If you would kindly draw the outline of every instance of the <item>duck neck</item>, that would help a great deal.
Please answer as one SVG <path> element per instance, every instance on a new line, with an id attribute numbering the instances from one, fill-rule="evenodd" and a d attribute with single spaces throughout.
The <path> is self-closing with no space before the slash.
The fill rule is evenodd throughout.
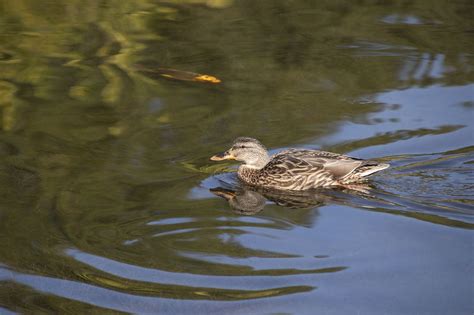
<path id="1" fill-rule="evenodd" d="M 258 180 L 260 172 L 268 163 L 270 159 L 266 153 L 265 156 L 260 156 L 256 159 L 250 161 L 248 160 L 245 161 L 246 163 L 239 166 L 238 173 L 239 178 L 246 182 L 250 184 L 256 184 Z"/>
<path id="2" fill-rule="evenodd" d="M 267 165 L 270 160 L 270 158 L 266 152 L 264 153 L 266 154 L 261 154 L 250 160 L 246 160 L 244 164 L 240 167 L 244 167 L 246 168 L 255 170 L 259 170 L 263 168 Z"/>

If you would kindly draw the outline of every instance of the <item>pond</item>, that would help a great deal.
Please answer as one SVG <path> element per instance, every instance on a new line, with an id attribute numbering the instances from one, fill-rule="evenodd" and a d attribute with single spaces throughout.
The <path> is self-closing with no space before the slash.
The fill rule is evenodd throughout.
<path id="1" fill-rule="evenodd" d="M 472 314 L 474 247 L 474 76 L 473 6 L 471 1 L 265 1 L 205 0 L 147 1 L 62 1 L 2 0 L 0 8 L 0 313 L 127 314 Z M 239 136 L 257 137 L 273 153 L 292 147 L 321 149 L 390 163 L 392 167 L 374 175 L 367 190 L 327 189 L 287 196 L 244 188 L 235 176 L 235 164 L 210 162 L 209 157 L 224 150 Z"/>

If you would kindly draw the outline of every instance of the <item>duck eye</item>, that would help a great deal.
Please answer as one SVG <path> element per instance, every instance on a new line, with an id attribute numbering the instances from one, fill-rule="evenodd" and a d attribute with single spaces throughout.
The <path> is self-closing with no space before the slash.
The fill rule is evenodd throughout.
<path id="1" fill-rule="evenodd" d="M 235 147 L 234 145 L 232 149 L 235 149 L 233 150 L 237 149 L 246 148 L 246 146 L 244 145 L 235 145 Z"/>

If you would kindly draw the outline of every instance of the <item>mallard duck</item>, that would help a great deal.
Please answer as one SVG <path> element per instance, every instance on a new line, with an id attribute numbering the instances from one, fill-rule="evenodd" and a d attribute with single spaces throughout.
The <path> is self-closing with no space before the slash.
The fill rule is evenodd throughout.
<path id="1" fill-rule="evenodd" d="M 238 178 L 249 185 L 282 190 L 306 190 L 315 188 L 335 186 L 344 186 L 366 181 L 365 177 L 389 167 L 389 164 L 379 163 L 375 161 L 359 159 L 340 154 L 323 151 L 307 149 L 288 149 L 269 157 L 266 147 L 257 140 L 247 137 L 238 137 L 229 150 L 211 157 L 212 161 L 231 160 L 236 160 L 244 163 L 238 167 Z"/>

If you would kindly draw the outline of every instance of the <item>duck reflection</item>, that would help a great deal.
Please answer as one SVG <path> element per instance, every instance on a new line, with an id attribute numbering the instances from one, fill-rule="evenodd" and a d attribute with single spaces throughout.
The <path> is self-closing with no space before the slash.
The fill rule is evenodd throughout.
<path id="1" fill-rule="evenodd" d="M 221 187 L 210 188 L 210 191 L 214 194 L 227 200 L 234 212 L 245 215 L 253 215 L 263 210 L 268 201 L 272 202 L 277 205 L 290 208 L 310 208 L 319 207 L 331 202 L 336 202 L 341 201 L 335 190 L 333 191 L 326 189 L 303 191 L 291 192 L 274 190 L 260 189 L 253 187 L 244 186 L 232 189 Z"/>
<path id="2" fill-rule="evenodd" d="M 214 194 L 227 200 L 232 209 L 237 213 L 247 215 L 252 215 L 257 213 L 261 211 L 265 206 L 267 200 L 264 196 L 259 193 L 255 191 L 242 189 L 234 190 L 228 189 L 222 187 L 210 188 L 210 191 Z"/>

